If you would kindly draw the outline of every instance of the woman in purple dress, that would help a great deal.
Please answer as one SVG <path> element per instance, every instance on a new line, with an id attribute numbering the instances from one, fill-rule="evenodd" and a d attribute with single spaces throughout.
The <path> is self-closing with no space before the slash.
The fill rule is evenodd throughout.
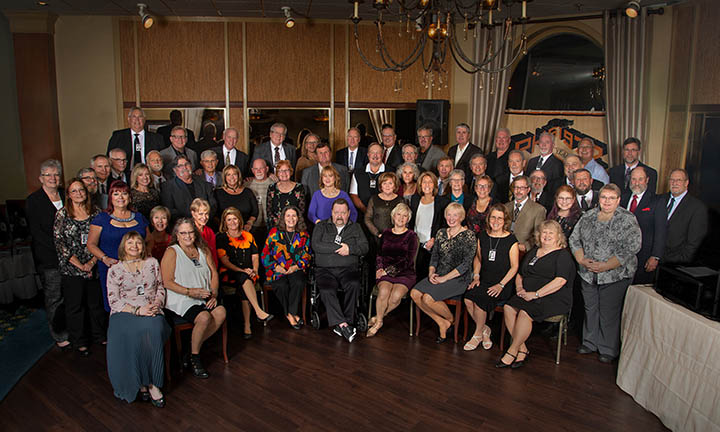
<path id="1" fill-rule="evenodd" d="M 401 202 L 395 206 L 391 212 L 393 227 L 385 230 L 381 236 L 379 252 L 376 259 L 377 264 L 376 279 L 378 290 L 376 305 L 376 316 L 370 320 L 370 328 L 367 333 L 367 337 L 373 337 L 383 325 L 383 317 L 397 307 L 410 288 L 415 285 L 416 275 L 414 267 L 418 246 L 418 239 L 416 233 L 406 227 L 411 216 L 411 210 L 406 204 Z"/>

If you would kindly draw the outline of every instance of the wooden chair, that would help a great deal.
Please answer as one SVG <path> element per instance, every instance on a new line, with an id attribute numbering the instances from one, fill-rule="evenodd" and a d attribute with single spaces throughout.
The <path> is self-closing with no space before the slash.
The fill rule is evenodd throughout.
<path id="1" fill-rule="evenodd" d="M 411 299 L 409 302 L 409 336 L 413 337 L 414 307 L 414 303 Z M 373 297 L 377 297 L 379 292 L 377 284 L 375 284 L 371 292 L 369 300 L 368 315 L 369 318 L 372 317 L 373 301 Z M 409 290 L 402 299 L 403 301 L 409 297 Z"/>
<path id="2" fill-rule="evenodd" d="M 454 342 L 457 343 L 458 341 L 458 328 L 460 324 L 460 319 L 462 315 L 462 311 L 464 310 L 463 303 L 463 296 L 457 296 L 443 301 L 449 306 L 455 306 L 454 320 Z M 421 322 L 421 310 L 418 306 L 417 308 L 415 308 L 416 316 L 416 320 L 415 335 L 419 334 Z M 465 316 L 465 329 L 464 334 L 466 339 L 467 333 L 467 316 Z"/>
<path id="3" fill-rule="evenodd" d="M 262 299 L 262 305 L 263 309 L 267 312 L 266 308 L 269 304 L 269 292 L 273 290 L 272 286 L 268 282 L 263 286 Z M 303 287 L 302 298 L 302 317 L 303 321 L 307 323 L 306 313 L 307 305 L 307 284 Z"/>
<path id="4" fill-rule="evenodd" d="M 179 316 L 175 316 L 172 318 L 173 326 L 173 331 L 175 339 L 177 353 L 179 358 L 182 356 L 182 340 L 181 335 L 182 331 L 194 329 L 194 323 L 191 323 Z M 229 363 L 227 352 L 227 340 L 228 336 L 227 327 L 227 318 L 223 323 L 221 328 L 222 340 L 222 348 L 224 363 Z M 166 358 L 166 368 L 169 363 L 169 355 Z"/>

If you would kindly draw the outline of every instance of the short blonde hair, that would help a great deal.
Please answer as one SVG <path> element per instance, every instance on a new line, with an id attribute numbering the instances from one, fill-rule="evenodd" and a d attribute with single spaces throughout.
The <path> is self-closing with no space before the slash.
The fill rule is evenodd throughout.
<path id="1" fill-rule="evenodd" d="M 447 217 L 447 214 L 451 211 L 455 211 L 460 215 L 461 219 L 461 221 L 464 221 L 466 213 L 464 207 L 460 204 L 456 202 L 451 202 L 453 203 L 448 204 L 444 211 L 444 216 Z"/>
<path id="2" fill-rule="evenodd" d="M 190 207 L 190 211 L 192 212 L 196 212 L 202 209 L 207 209 L 208 213 L 209 212 L 211 208 L 209 203 L 207 200 L 200 198 L 195 198 L 191 203 Z"/>
<path id="3" fill-rule="evenodd" d="M 555 231 L 558 238 L 558 242 L 557 246 L 561 248 L 567 248 L 567 240 L 561 226 L 557 221 L 553 220 L 546 220 L 541 222 L 535 231 L 534 235 L 535 245 L 539 247 L 541 246 L 541 234 L 544 229 L 551 228 Z"/>
<path id="4" fill-rule="evenodd" d="M 391 211 L 390 215 L 394 226 L 394 218 L 397 213 L 401 213 L 402 212 L 406 213 L 409 219 L 412 218 L 412 211 L 406 203 L 402 202 L 396 205 Z"/>

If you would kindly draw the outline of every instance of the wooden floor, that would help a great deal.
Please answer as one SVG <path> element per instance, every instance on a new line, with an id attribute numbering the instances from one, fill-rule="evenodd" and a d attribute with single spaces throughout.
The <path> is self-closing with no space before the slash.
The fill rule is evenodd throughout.
<path id="1" fill-rule="evenodd" d="M 439 346 L 433 341 L 438 334 L 426 316 L 420 336 L 409 337 L 405 303 L 387 321 L 380 333 L 372 339 L 360 337 L 350 345 L 327 329 L 315 330 L 308 326 L 296 332 L 279 317 L 264 329 L 255 323 L 255 337 L 247 342 L 240 337 L 241 328 L 232 322 L 229 342 L 230 364 L 223 364 L 219 349 L 219 337 L 209 340 L 202 356 L 211 375 L 209 380 L 194 379 L 190 374 L 176 375 L 165 391 L 167 406 L 161 410 L 140 402 L 129 404 L 115 399 L 106 373 L 105 354 L 96 346 L 88 359 L 54 349 L 38 362 L 0 405 L 0 431 L 70 430 L 145 430 L 346 431 L 459 430 L 510 431 L 656 431 L 665 429 L 661 422 L 615 385 L 616 365 L 601 364 L 594 356 L 576 355 L 577 338 L 572 336 L 562 354 L 561 365 L 555 365 L 552 341 L 535 333 L 528 344 L 532 354 L 526 367 L 515 370 L 498 370 L 493 365 L 501 354 L 496 344 L 490 351 L 465 352 L 451 341 Z"/>

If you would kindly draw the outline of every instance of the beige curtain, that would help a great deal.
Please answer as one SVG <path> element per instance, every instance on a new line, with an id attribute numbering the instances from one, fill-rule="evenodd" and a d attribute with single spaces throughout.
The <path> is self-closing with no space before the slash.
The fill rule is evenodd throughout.
<path id="1" fill-rule="evenodd" d="M 495 131 L 499 127 L 506 105 L 508 93 L 507 89 L 511 76 L 512 68 L 508 68 L 503 71 L 491 74 L 480 72 L 473 74 L 471 103 L 472 117 L 472 141 L 486 153 L 492 151 Z M 486 68 L 491 69 L 498 69 L 511 60 L 513 52 L 510 41 L 503 41 L 503 26 L 497 26 L 491 30 L 483 28 L 476 40 L 474 52 L 474 57 L 476 61 L 485 57 L 488 45 L 488 40 L 492 34 L 493 43 L 492 48 L 495 52 L 499 47 L 498 43 L 505 43 L 505 49 Z"/>
<path id="2" fill-rule="evenodd" d="M 647 16 L 646 9 L 642 8 L 637 18 L 631 19 L 623 14 L 611 15 L 608 10 L 604 13 L 604 37 L 606 76 L 605 90 L 606 98 L 608 149 L 608 161 L 611 167 L 622 162 L 622 142 L 629 137 L 636 137 L 645 142 L 646 116 L 646 100 L 647 54 L 647 36 L 651 30 L 651 20 Z M 647 152 L 645 144 L 642 152 Z"/>
<path id="3" fill-rule="evenodd" d="M 395 117 L 395 111 L 391 109 L 368 109 L 369 116 L 371 120 L 373 129 L 378 142 L 381 142 L 381 126 L 386 123 L 394 125 Z"/>

